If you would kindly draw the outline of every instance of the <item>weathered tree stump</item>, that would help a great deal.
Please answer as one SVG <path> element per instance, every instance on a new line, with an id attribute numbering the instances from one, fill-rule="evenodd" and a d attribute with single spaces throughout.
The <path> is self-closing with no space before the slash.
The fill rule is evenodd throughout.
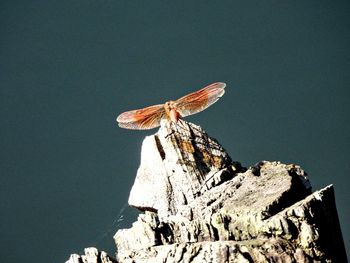
<path id="1" fill-rule="evenodd" d="M 346 254 L 336 209 L 333 186 L 331 185 L 313 193 L 306 174 L 298 165 L 264 161 L 245 170 L 238 162 L 233 162 L 228 154 L 216 140 L 210 137 L 198 126 L 181 120 L 178 124 L 168 126 L 163 124 L 156 134 L 146 137 L 142 146 L 141 163 L 129 199 L 130 205 L 144 212 L 139 216 L 130 229 L 118 230 L 114 237 L 118 251 L 117 256 L 118 262 L 347 262 Z M 71 258 L 69 262 L 102 262 L 100 261 L 75 261 Z"/>

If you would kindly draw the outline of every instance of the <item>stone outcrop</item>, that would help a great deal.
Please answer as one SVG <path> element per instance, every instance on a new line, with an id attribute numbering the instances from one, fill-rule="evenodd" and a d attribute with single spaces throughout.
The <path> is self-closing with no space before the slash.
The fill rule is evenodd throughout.
<path id="1" fill-rule="evenodd" d="M 95 248 L 92 247 L 84 249 L 84 255 L 72 254 L 71 255 L 69 259 L 66 263 L 117 263 L 117 261 L 113 258 L 107 255 L 107 253 L 103 251 L 99 251 Z"/>
<path id="2" fill-rule="evenodd" d="M 135 182 L 131 190 L 128 204 L 141 210 L 155 211 L 161 216 L 165 216 L 176 213 L 184 205 L 191 203 L 204 192 L 228 179 L 232 178 L 234 173 L 238 169 L 242 169 L 239 163 L 233 163 L 230 157 L 220 144 L 214 139 L 209 137 L 199 126 L 180 120 L 178 124 L 170 127 L 163 125 L 155 135 L 147 136 L 143 141 L 141 153 L 141 163 L 136 176 Z"/>
<path id="3" fill-rule="evenodd" d="M 298 165 L 264 161 L 246 169 L 237 162 L 233 162 L 228 154 L 216 140 L 210 137 L 198 126 L 181 120 L 178 124 L 163 124 L 156 134 L 146 137 L 142 146 L 141 163 L 129 199 L 129 205 L 143 211 L 131 228 L 118 230 L 114 237 L 117 248 L 117 262 L 346 262 L 347 260 L 339 224 L 332 185 L 312 193 L 310 183 L 305 172 Z M 72 261 L 73 254 L 69 262 L 110 262 L 108 261 Z M 103 255 L 94 249 L 95 258 Z"/>

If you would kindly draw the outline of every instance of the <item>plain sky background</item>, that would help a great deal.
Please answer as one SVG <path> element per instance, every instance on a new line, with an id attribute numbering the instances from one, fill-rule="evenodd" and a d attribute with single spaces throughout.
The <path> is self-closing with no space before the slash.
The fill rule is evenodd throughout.
<path id="1" fill-rule="evenodd" d="M 219 1 L 125 1 L 109 0 L 11 1 L 1 0 L 0 5 L 0 157 L 0 262 L 64 262 L 72 252 L 82 253 L 84 247 L 95 246 L 113 255 L 115 250 L 112 237 L 118 228 L 130 227 L 138 213 L 129 207 L 124 210 L 140 159 L 141 142 L 145 136 L 157 131 L 133 131 L 120 129 L 114 120 L 120 112 L 176 99 L 213 82 L 222 81 L 227 83 L 226 94 L 217 104 L 199 114 L 186 119 L 200 125 L 223 145 L 234 159 L 246 166 L 252 165 L 262 160 L 278 160 L 282 162 L 299 164 L 308 172 L 314 191 L 334 183 L 339 216 L 348 254 L 350 245 L 349 205 L 350 151 L 349 99 L 350 91 L 350 2 L 329 0 Z"/>

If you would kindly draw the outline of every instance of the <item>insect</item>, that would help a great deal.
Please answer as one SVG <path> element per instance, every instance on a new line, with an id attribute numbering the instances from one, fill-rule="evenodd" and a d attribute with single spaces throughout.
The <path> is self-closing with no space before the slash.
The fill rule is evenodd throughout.
<path id="1" fill-rule="evenodd" d="M 224 95 L 225 91 L 224 89 L 226 84 L 221 82 L 217 82 L 207 86 L 197 91 L 184 96 L 175 101 L 168 101 L 164 104 L 153 105 L 142 109 L 133 110 L 125 112 L 119 115 L 116 120 L 121 128 L 143 130 L 155 128 L 159 126 L 162 119 L 166 119 L 176 123 L 180 118 L 195 114 L 202 111 L 215 103 L 218 99 Z"/>

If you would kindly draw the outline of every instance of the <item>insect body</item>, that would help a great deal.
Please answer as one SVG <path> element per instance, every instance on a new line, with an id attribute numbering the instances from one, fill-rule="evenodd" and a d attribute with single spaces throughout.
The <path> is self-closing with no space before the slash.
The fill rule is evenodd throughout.
<path id="1" fill-rule="evenodd" d="M 151 129 L 159 126 L 162 119 L 166 118 L 168 121 L 177 122 L 180 118 L 195 114 L 207 108 L 216 102 L 219 98 L 223 96 L 225 92 L 224 87 L 225 89 L 226 84 L 221 82 L 216 82 L 197 91 L 182 97 L 175 101 L 169 101 L 164 104 L 160 104 L 151 106 L 141 109 L 128 111 L 121 114 L 117 117 L 118 125 L 123 128 L 130 129 L 139 129 L 137 130 Z"/>

